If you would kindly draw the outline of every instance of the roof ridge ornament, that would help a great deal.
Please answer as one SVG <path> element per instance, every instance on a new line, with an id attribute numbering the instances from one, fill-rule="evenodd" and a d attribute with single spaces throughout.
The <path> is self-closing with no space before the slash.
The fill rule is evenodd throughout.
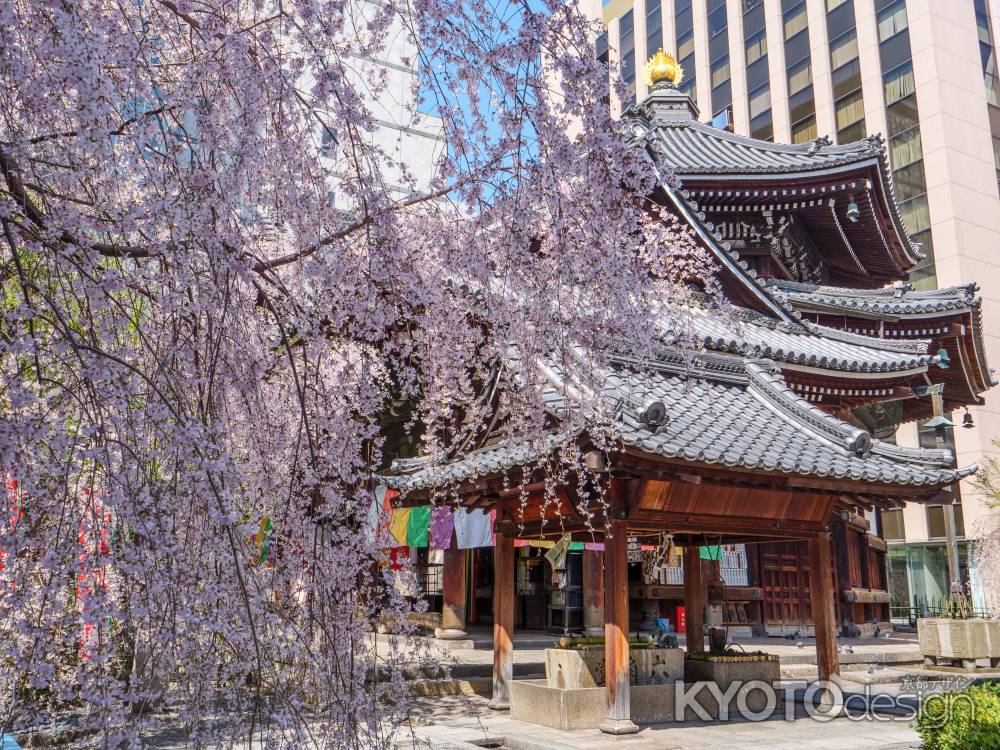
<path id="1" fill-rule="evenodd" d="M 646 63 L 644 67 L 644 78 L 647 85 L 651 88 L 668 87 L 677 88 L 680 84 L 684 77 L 684 69 L 673 56 L 665 52 L 661 46 L 658 51 Z"/>
<path id="2" fill-rule="evenodd" d="M 649 59 L 644 68 L 644 78 L 649 90 L 643 101 L 628 108 L 623 115 L 638 115 L 642 118 L 648 118 L 653 127 L 680 125 L 690 125 L 698 120 L 698 109 L 689 95 L 678 88 L 684 77 L 684 70 L 674 57 L 661 49 Z"/>

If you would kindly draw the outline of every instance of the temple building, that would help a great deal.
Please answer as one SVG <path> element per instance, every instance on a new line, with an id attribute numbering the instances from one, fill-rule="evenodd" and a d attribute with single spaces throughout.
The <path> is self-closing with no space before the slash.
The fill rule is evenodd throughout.
<path id="1" fill-rule="evenodd" d="M 692 325 L 704 350 L 694 363 L 666 342 L 655 358 L 638 364 L 610 352 L 600 397 L 619 414 L 611 445 L 582 430 L 568 434 L 553 427 L 540 441 L 485 437 L 477 449 L 441 466 L 419 459 L 396 461 L 385 481 L 397 493 L 396 508 L 426 505 L 445 490 L 463 511 L 494 512 L 494 546 L 466 551 L 453 541 L 443 553 L 442 627 L 457 632 L 473 617 L 494 624 L 494 703 L 505 706 L 511 678 L 510 635 L 514 627 L 547 627 L 558 633 L 598 629 L 606 634 L 609 728 L 628 721 L 627 633 L 668 620 L 687 634 L 687 651 L 702 651 L 705 624 L 758 634 L 815 634 L 820 677 L 838 672 L 835 635 L 871 635 L 891 627 L 885 541 L 875 532 L 889 515 L 911 502 L 950 508 L 953 486 L 977 467 L 958 467 L 951 451 L 935 446 L 905 447 L 891 440 L 898 425 L 974 405 L 994 382 L 985 360 L 979 302 L 972 286 L 918 293 L 902 282 L 922 257 L 900 217 L 884 144 L 877 136 L 838 146 L 821 137 L 799 145 L 781 145 L 741 136 L 699 122 L 695 103 L 675 85 L 682 74 L 674 60 L 661 52 L 651 66 L 650 94 L 624 113 L 634 146 L 663 168 L 664 178 L 650 197 L 686 223 L 717 264 L 720 283 L 737 314 L 725 314 L 709 305 L 691 310 Z M 586 456 L 586 468 L 557 490 L 560 524 L 544 523 L 545 483 L 538 466 L 569 440 Z M 558 416 L 574 409 L 574 361 L 593 369 L 595 358 L 581 347 L 546 364 L 548 410 Z M 574 539 L 557 587 L 539 546 L 568 534 Z M 579 485 L 600 483 L 606 502 L 580 511 Z M 673 544 L 682 554 L 658 556 Z"/>
<path id="2" fill-rule="evenodd" d="M 674 51 L 686 74 L 679 86 L 700 107 L 702 120 L 740 134 L 783 143 L 807 143 L 826 133 L 837 144 L 849 144 L 873 133 L 884 133 L 901 217 L 924 256 L 906 275 L 916 291 L 980 282 L 983 315 L 993 335 L 984 339 L 993 362 L 1000 354 L 995 321 L 1000 320 L 995 248 L 1000 242 L 1000 77 L 997 70 L 996 40 L 1000 37 L 1000 5 L 994 0 L 943 2 L 919 0 L 578 0 L 577 7 L 596 23 L 595 54 L 618 67 L 626 90 L 612 96 L 611 109 L 617 113 L 645 97 L 650 85 L 642 77 L 642 63 L 661 48 Z M 918 503 L 891 513 L 880 533 L 887 540 L 895 617 L 900 621 L 937 608 L 947 599 L 950 579 L 958 578 L 982 608 L 990 582 L 975 564 L 974 543 L 992 528 L 991 500 L 971 478 L 960 483 L 953 525 L 944 506 Z M 997 396 L 990 392 L 983 403 L 943 414 L 958 427 L 945 430 L 944 443 L 965 464 L 997 456 L 1000 425 Z M 899 444 L 935 446 L 940 437 L 930 418 L 904 421 L 895 437 Z"/>

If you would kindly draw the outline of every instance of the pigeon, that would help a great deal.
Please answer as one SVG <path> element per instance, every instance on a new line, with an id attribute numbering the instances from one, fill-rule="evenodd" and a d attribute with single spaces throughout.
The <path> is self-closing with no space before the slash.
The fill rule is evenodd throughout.
<path id="1" fill-rule="evenodd" d="M 799 648 L 803 648 L 805 644 L 801 641 L 797 641 L 799 642 L 796 642 L 796 646 Z"/>

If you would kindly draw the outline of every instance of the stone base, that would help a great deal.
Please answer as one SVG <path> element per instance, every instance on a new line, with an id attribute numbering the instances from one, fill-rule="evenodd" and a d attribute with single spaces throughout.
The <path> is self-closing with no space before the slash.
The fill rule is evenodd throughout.
<path id="1" fill-rule="evenodd" d="M 684 680 L 687 685 L 700 682 L 711 682 L 716 684 L 722 693 L 726 692 L 732 683 L 737 681 L 744 684 L 757 681 L 771 685 L 781 680 L 780 661 L 752 661 L 722 662 L 693 659 L 685 659 L 684 668 Z M 767 708 L 767 696 L 759 690 L 748 691 L 744 686 L 731 699 L 728 709 L 729 715 L 738 715 L 736 699 L 741 694 L 745 694 L 747 709 L 752 712 L 761 712 Z M 723 712 L 715 698 L 707 690 L 703 690 L 698 702 L 716 719 Z M 781 694 L 778 693 L 778 705 L 782 705 Z"/>
<path id="2" fill-rule="evenodd" d="M 605 656 L 604 645 L 579 649 L 545 649 L 546 678 L 549 687 L 567 689 L 593 688 L 602 686 L 605 681 Z M 651 648 L 647 649 L 630 649 L 629 656 L 631 678 L 635 686 L 667 683 L 682 678 L 684 673 L 683 651 L 678 648 Z"/>
<path id="3" fill-rule="evenodd" d="M 468 634 L 463 630 L 456 628 L 436 628 L 434 633 L 435 638 L 439 640 L 459 640 L 468 639 Z"/>
<path id="4" fill-rule="evenodd" d="M 543 680 L 517 680 L 511 683 L 510 711 L 512 719 L 543 725 L 564 731 L 598 728 L 605 732 L 608 728 L 697 720 L 741 719 L 739 704 L 744 701 L 747 709 L 756 714 L 767 709 L 767 698 L 760 690 L 734 692 L 727 705 L 722 707 L 709 687 L 680 682 L 652 685 L 631 685 L 630 690 L 630 721 L 618 727 L 617 723 L 608 723 L 605 690 L 601 688 L 562 689 L 548 686 Z M 694 697 L 684 706 L 684 716 L 675 716 L 679 689 Z M 774 712 L 781 712 L 783 704 L 783 695 L 778 693 Z"/>
<path id="5" fill-rule="evenodd" d="M 511 718 L 567 731 L 597 728 L 608 731 L 605 727 L 607 710 L 604 687 L 565 689 L 546 686 L 545 680 L 515 680 L 511 685 Z M 630 686 L 631 719 L 621 724 L 615 723 L 614 729 L 627 729 L 629 725 L 636 729 L 608 733 L 629 733 L 637 731 L 637 724 L 662 723 L 672 721 L 676 683 L 658 685 Z"/>
<path id="6" fill-rule="evenodd" d="M 626 719 L 605 719 L 599 726 L 600 731 L 612 735 L 624 735 L 638 733 L 639 727 L 630 720 Z"/>
<path id="7" fill-rule="evenodd" d="M 921 652 L 925 658 L 932 658 L 940 663 L 941 659 L 974 662 L 979 659 L 987 659 L 1000 657 L 1000 621 L 990 621 L 979 619 L 960 620 L 943 618 L 922 618 L 917 621 L 918 635 Z"/>
<path id="8" fill-rule="evenodd" d="M 491 698 L 487 705 L 491 709 L 497 711 L 505 711 L 511 708 L 510 700 L 505 698 Z"/>

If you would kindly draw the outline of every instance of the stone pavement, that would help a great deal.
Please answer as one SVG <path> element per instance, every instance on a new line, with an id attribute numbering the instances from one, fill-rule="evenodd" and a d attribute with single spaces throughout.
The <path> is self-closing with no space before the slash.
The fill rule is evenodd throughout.
<path id="1" fill-rule="evenodd" d="M 444 750 L 470 747 L 469 742 L 480 747 L 519 748 L 530 750 L 730 750 L 747 747 L 757 750 L 882 750 L 917 750 L 920 746 L 919 735 L 904 721 L 855 721 L 846 717 L 824 722 L 807 717 L 799 706 L 794 720 L 771 720 L 763 722 L 687 722 L 643 727 L 638 734 L 613 738 L 595 729 L 567 732 L 512 720 L 507 712 L 494 712 L 486 707 L 486 700 L 477 695 L 415 700 L 411 715 L 414 721 L 397 735 L 397 748 L 437 748 Z"/>

